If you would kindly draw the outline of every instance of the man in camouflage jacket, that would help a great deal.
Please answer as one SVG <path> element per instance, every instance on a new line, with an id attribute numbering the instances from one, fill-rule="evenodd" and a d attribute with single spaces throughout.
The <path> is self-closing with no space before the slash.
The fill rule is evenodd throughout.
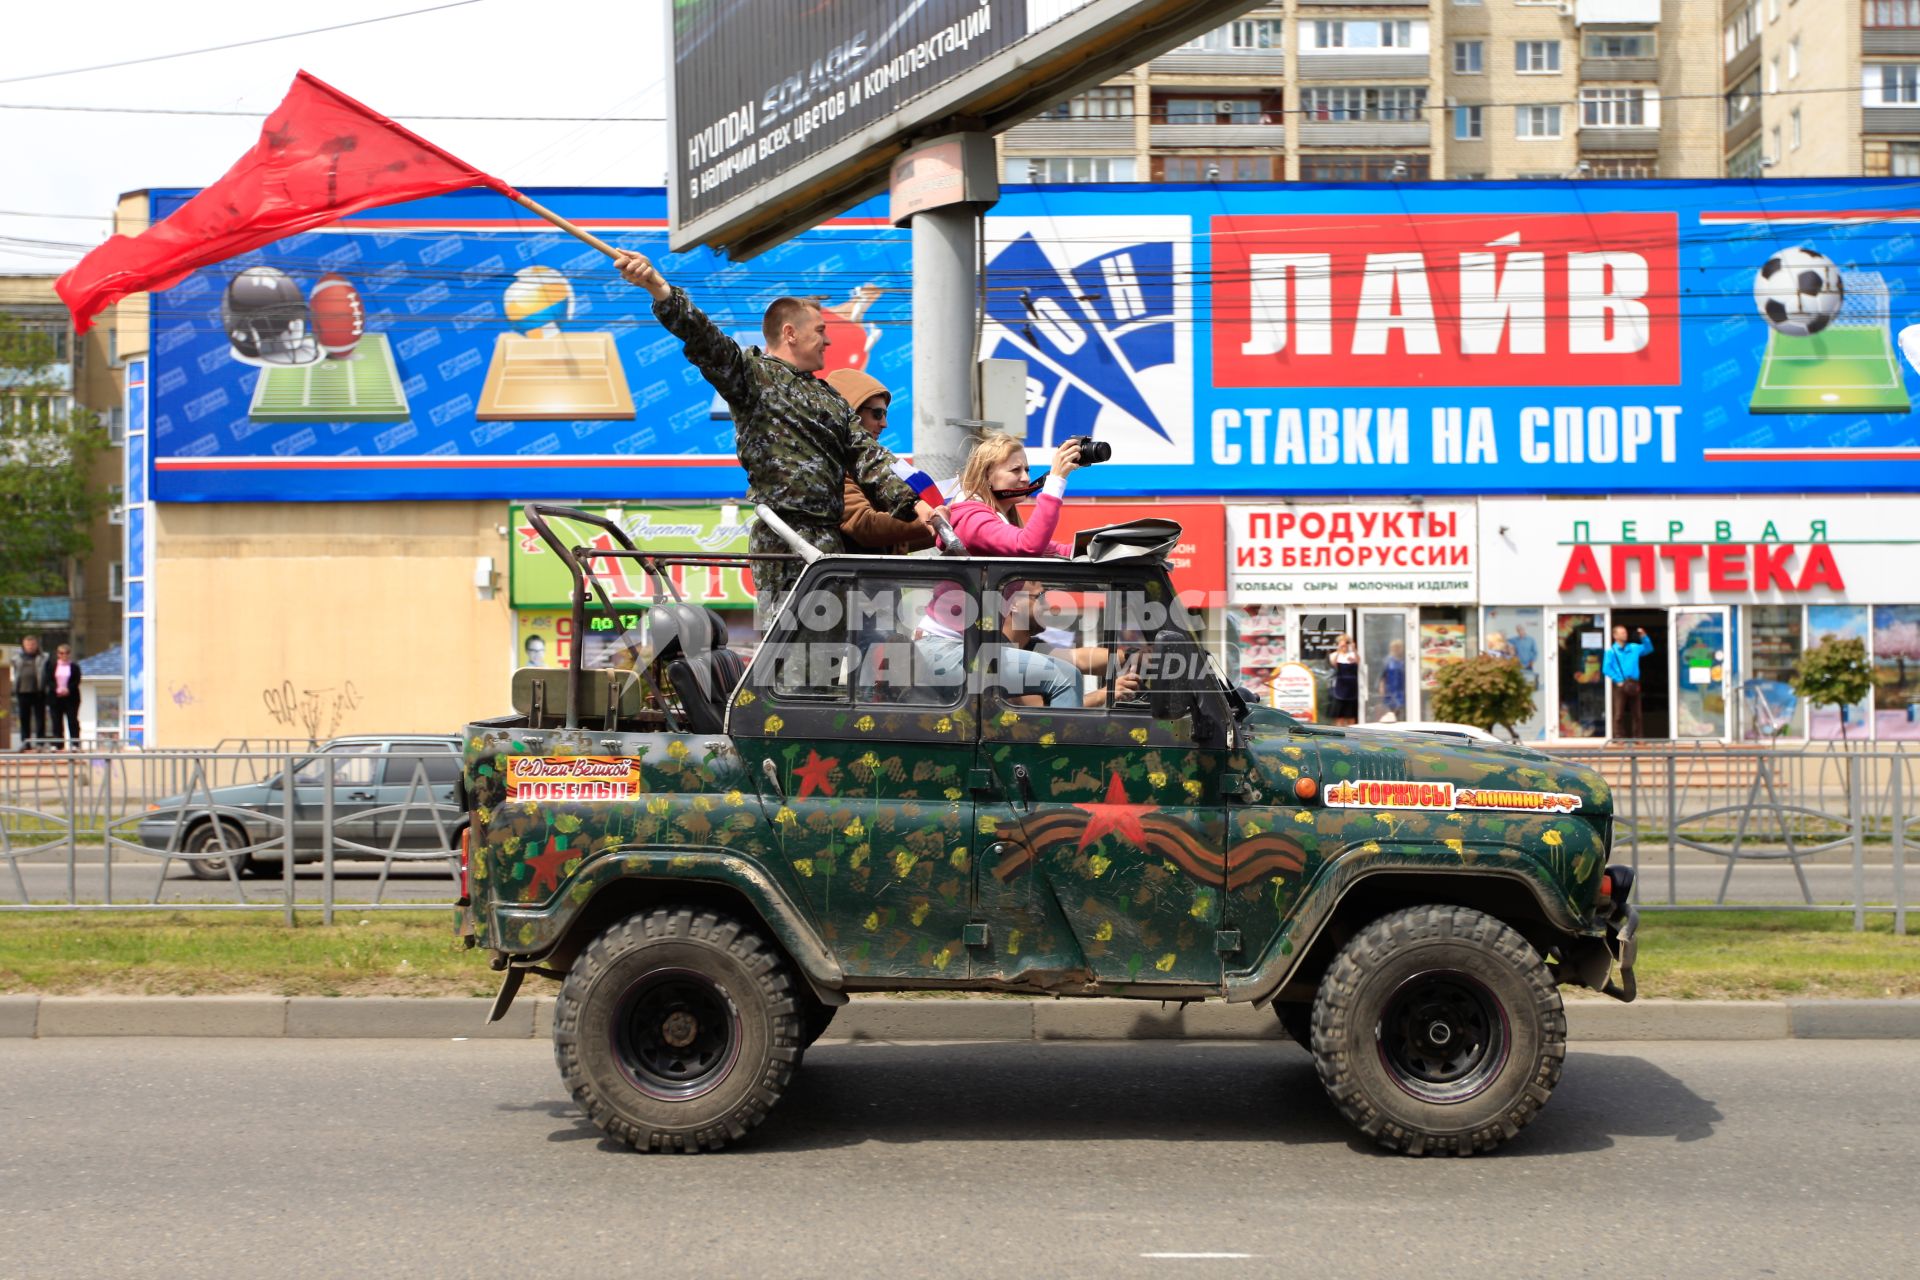
<path id="1" fill-rule="evenodd" d="M 891 470 L 896 458 L 862 427 L 852 407 L 815 373 L 823 366 L 827 330 L 817 305 L 788 297 L 770 304 L 763 325 L 769 349 L 743 348 L 698 310 L 683 289 L 668 284 L 645 256 L 622 250 L 615 262 L 624 278 L 650 292 L 655 318 L 683 343 L 687 358 L 730 405 L 735 426 L 737 456 L 749 479 L 749 501 L 768 505 L 808 542 L 829 554 L 847 550 L 841 534 L 844 482 L 852 480 L 877 508 L 899 519 L 927 518 L 931 512 Z M 766 627 L 800 571 L 797 562 L 775 562 L 754 568 L 761 627 Z M 749 541 L 752 553 L 783 553 L 789 549 L 765 522 L 756 522 Z"/>

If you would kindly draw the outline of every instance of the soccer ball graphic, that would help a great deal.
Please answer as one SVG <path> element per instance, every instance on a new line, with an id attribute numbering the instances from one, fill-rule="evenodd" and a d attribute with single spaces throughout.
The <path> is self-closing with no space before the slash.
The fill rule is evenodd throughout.
<path id="1" fill-rule="evenodd" d="M 1839 268 L 1826 256 L 1804 246 L 1782 250 L 1763 264 L 1756 277 L 1754 288 L 1756 304 L 1768 323 L 1782 335 L 1802 337 L 1820 333 L 1840 314 L 1845 296 Z"/>

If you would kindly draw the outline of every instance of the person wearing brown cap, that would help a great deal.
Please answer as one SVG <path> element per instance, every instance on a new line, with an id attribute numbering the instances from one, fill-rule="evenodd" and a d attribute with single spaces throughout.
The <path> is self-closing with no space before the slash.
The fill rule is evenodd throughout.
<path id="1" fill-rule="evenodd" d="M 845 483 L 844 508 L 841 531 L 854 550 L 898 554 L 933 546 L 933 535 L 928 526 L 917 521 L 901 520 L 874 509 L 860 487 L 849 478 Z M 860 423 L 876 440 L 886 427 L 891 394 L 879 380 L 862 370 L 842 367 L 827 374 L 824 380 L 854 408 Z"/>

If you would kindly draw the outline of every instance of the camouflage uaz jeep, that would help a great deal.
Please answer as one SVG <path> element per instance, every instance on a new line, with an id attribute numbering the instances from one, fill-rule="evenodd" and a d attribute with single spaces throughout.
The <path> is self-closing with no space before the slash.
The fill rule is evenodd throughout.
<path id="1" fill-rule="evenodd" d="M 613 612 L 600 580 L 614 562 L 656 584 L 645 644 L 622 634 L 611 668 L 518 673 L 514 715 L 466 727 L 466 933 L 505 973 L 496 1018 L 529 972 L 559 981 L 554 1044 L 565 1083 L 596 1125 L 641 1150 L 713 1150 L 765 1120 L 840 1005 L 853 993 L 934 990 L 1263 1003 L 1306 1049 L 1336 1107 L 1380 1143 L 1415 1154 L 1492 1149 L 1533 1119 L 1561 1075 L 1567 1029 L 1558 985 L 1572 983 L 1633 999 L 1631 870 L 1607 866 L 1612 800 L 1600 775 L 1534 752 L 1442 735 L 1317 727 L 1250 704 L 1216 677 L 1167 575 L 1165 521 L 1083 533 L 1074 559 L 830 556 L 813 560 L 750 664 L 726 647 L 724 624 L 673 594 L 674 573 L 747 564 L 749 557 L 651 554 L 597 515 L 536 505 L 528 515 L 575 575 L 574 635 L 587 635 L 592 598 Z M 548 522 L 599 527 L 598 549 L 566 546 Z M 1058 643 L 1037 663 L 1036 636 Z"/>

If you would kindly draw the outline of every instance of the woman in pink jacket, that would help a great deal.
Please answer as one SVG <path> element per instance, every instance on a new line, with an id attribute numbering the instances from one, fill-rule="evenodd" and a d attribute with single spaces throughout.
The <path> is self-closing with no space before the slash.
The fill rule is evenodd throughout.
<path id="1" fill-rule="evenodd" d="M 961 472 L 959 497 L 950 506 L 950 522 L 971 555 L 1071 557 L 1071 547 L 1051 539 L 1059 520 L 1068 475 L 1080 466 L 1077 443 L 1065 443 L 1056 450 L 1053 466 L 1035 498 L 1025 448 L 1016 437 L 994 434 L 975 447 Z M 1106 702 L 1105 689 L 1083 699 L 1080 673 L 1104 674 L 1106 663 L 1105 649 L 1062 649 L 1058 656 L 1010 645 L 999 651 L 999 676 L 1009 695 L 1039 694 L 1050 707 L 1075 707 Z M 921 628 L 920 645 L 940 684 L 956 679 L 961 661 L 966 596 L 961 590 L 937 591 Z M 1034 496 L 1033 523 L 1024 525 L 1018 509 L 1020 502 Z M 1121 675 L 1119 693 L 1132 693 L 1139 681 L 1132 672 Z"/>

